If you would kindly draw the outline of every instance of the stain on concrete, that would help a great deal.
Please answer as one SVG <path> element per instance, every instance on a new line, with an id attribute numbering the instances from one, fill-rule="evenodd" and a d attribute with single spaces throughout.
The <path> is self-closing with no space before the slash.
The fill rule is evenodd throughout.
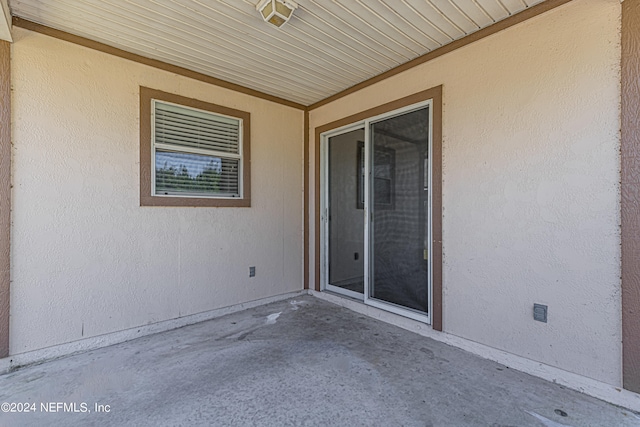
<path id="1" fill-rule="evenodd" d="M 277 312 L 279 313 L 274 313 L 267 316 L 266 323 L 269 324 L 275 324 L 278 318 L 282 313 L 283 312 Z"/>
<path id="2" fill-rule="evenodd" d="M 534 412 L 526 411 L 524 411 L 536 418 L 546 427 L 573 427 L 569 425 L 556 422 L 541 415 Z"/>

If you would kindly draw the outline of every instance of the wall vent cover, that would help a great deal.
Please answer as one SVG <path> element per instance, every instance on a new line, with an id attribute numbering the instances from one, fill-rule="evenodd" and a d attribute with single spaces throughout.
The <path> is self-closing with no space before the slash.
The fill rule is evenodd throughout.
<path id="1" fill-rule="evenodd" d="M 534 303 L 534 320 L 542 322 L 547 323 L 547 312 L 548 308 L 547 305 L 545 305 Z"/>

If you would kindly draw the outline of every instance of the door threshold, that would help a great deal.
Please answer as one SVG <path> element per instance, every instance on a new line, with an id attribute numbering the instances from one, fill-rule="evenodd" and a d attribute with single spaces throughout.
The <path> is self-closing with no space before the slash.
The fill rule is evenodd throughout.
<path id="1" fill-rule="evenodd" d="M 364 302 L 364 295 L 357 292 L 341 288 L 337 286 L 331 285 L 327 285 L 323 291 L 324 292 L 328 292 L 332 294 L 342 296 L 360 302 Z"/>
<path id="2" fill-rule="evenodd" d="M 428 314 L 412 309 L 400 306 L 396 304 L 370 298 L 365 303 L 364 296 L 360 298 L 348 294 L 345 292 L 356 293 L 348 291 L 337 291 L 329 289 L 325 289 L 320 292 L 342 298 L 362 304 L 364 306 L 368 306 L 373 307 L 426 324 L 431 326 L 431 318 Z"/>

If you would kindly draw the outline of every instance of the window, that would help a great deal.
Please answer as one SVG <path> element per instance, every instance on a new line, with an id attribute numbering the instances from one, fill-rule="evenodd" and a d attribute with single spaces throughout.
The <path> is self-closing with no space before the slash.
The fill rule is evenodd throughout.
<path id="1" fill-rule="evenodd" d="M 249 142 L 250 114 L 245 112 L 167 93 L 147 88 L 140 88 L 141 132 L 140 148 L 141 180 L 141 206 L 225 206 L 246 207 L 250 206 Z"/>
<path id="2" fill-rule="evenodd" d="M 389 209 L 393 210 L 395 205 L 395 150 L 389 148 L 378 146 L 374 146 L 374 166 L 373 170 L 374 176 L 374 201 L 376 209 Z M 358 141 L 358 164 L 357 179 L 358 183 L 357 205 L 357 209 L 364 209 L 365 162 L 364 141 Z"/>
<path id="3" fill-rule="evenodd" d="M 242 120 L 219 115 L 157 100 L 152 100 L 152 135 L 154 170 L 155 195 L 192 196 L 240 197 L 241 144 L 242 140 L 241 130 Z"/>

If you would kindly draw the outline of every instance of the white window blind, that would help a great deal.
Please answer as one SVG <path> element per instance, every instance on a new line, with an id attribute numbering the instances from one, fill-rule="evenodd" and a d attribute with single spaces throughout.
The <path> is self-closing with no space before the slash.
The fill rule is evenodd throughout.
<path id="1" fill-rule="evenodd" d="M 241 197 L 242 137 L 242 120 L 184 106 L 153 100 L 153 157 L 155 167 L 154 182 L 155 195 L 164 195 L 202 197 Z"/>

